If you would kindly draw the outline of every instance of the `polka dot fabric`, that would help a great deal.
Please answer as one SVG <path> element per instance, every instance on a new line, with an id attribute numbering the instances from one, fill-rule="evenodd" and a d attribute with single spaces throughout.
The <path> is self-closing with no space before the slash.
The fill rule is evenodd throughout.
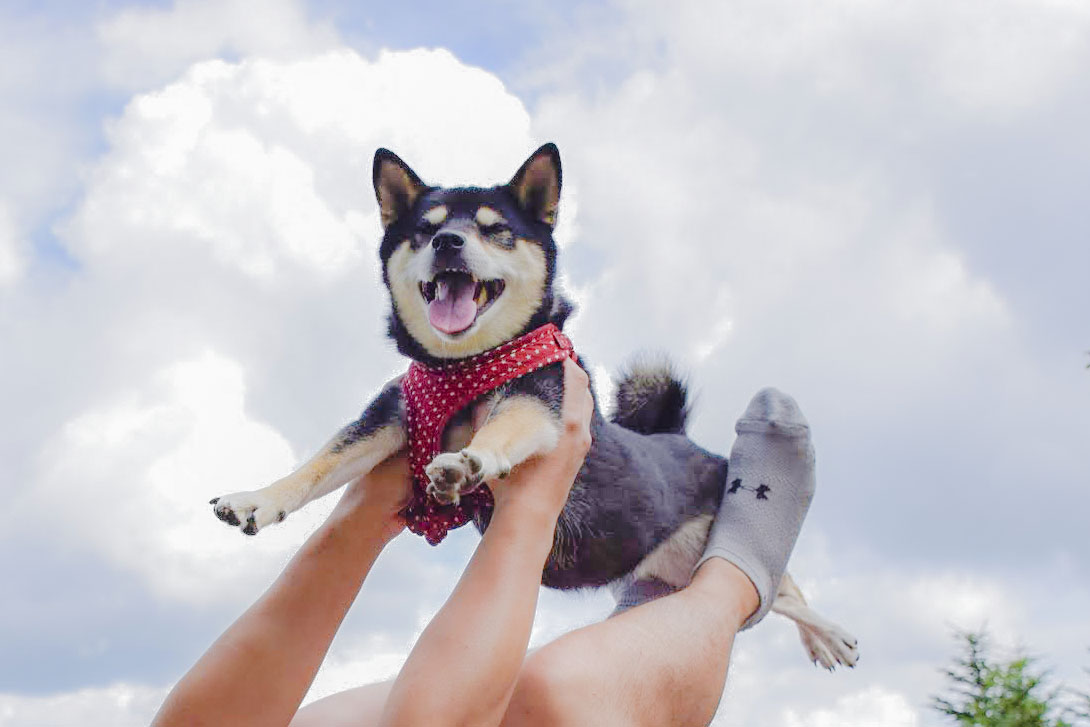
<path id="1" fill-rule="evenodd" d="M 410 530 L 435 545 L 444 539 L 448 531 L 467 523 L 476 512 L 491 510 L 493 503 L 492 492 L 484 485 L 470 493 L 463 494 L 458 505 L 444 505 L 426 494 L 427 479 L 425 468 L 441 450 L 441 435 L 451 417 L 478 397 L 518 377 L 567 358 L 576 358 L 571 341 L 555 325 L 550 323 L 478 356 L 431 368 L 419 362 L 412 363 L 401 384 L 406 411 L 410 464 L 413 481 L 413 496 L 402 513 Z"/>

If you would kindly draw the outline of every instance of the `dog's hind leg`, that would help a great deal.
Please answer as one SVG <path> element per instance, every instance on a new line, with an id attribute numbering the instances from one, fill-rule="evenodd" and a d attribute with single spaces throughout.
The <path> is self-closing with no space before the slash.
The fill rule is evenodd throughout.
<path id="1" fill-rule="evenodd" d="M 811 660 L 827 669 L 832 670 L 837 663 L 853 668 L 859 659 L 858 642 L 854 637 L 839 626 L 823 618 L 809 607 L 802 593 L 789 574 L 785 574 L 782 579 L 774 601 L 771 610 L 787 617 L 795 621 L 802 642 Z"/>
<path id="2" fill-rule="evenodd" d="M 358 420 L 345 427 L 312 458 L 295 472 L 260 490 L 234 493 L 211 500 L 216 517 L 231 525 L 241 527 L 243 533 L 253 535 L 269 524 L 281 521 L 308 502 L 320 498 L 350 481 L 367 473 L 378 464 L 405 447 L 406 442 L 399 378 L 389 383 L 367 408 Z"/>

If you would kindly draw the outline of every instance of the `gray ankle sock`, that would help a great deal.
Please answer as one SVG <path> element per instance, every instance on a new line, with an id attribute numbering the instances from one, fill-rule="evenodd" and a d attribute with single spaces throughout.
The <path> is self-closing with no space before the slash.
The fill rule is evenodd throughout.
<path id="1" fill-rule="evenodd" d="M 748 628 L 761 620 L 771 606 L 814 493 L 814 454 L 808 425 L 794 400 L 776 389 L 766 388 L 757 393 L 736 425 L 737 436 L 730 454 L 727 481 L 721 506 L 710 531 L 706 548 L 696 567 L 712 556 L 724 558 L 744 572 L 756 587 L 760 601 L 758 609 L 741 627 Z"/>

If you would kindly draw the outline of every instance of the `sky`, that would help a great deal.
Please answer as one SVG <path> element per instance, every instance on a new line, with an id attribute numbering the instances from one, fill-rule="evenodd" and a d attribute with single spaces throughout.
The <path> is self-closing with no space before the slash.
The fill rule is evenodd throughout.
<path id="1" fill-rule="evenodd" d="M 383 336 L 386 304 L 376 255 L 381 232 L 369 177 L 374 149 L 389 146 L 430 183 L 501 183 L 545 140 L 560 145 L 565 183 L 557 234 L 563 283 L 580 305 L 569 332 L 601 382 L 639 351 L 668 352 L 698 392 L 690 432 L 703 447 L 728 452 L 736 419 L 755 390 L 771 384 L 795 395 L 812 426 L 818 454 L 818 492 L 789 567 L 817 610 L 859 636 L 862 658 L 856 670 L 827 673 L 808 664 L 789 622 L 774 616 L 738 639 L 717 725 L 943 725 L 927 706 L 956 650 L 954 630 L 988 627 L 1002 655 L 1025 649 L 1068 683 L 1090 689 L 1090 544 L 1087 539 L 1090 424 L 1090 206 L 1084 172 L 1090 165 L 1090 6 L 1073 0 L 765 1 L 384 3 L 207 0 L 0 3 L 0 467 L 0 727 L 146 724 L 173 683 L 273 578 L 334 503 L 319 501 L 252 539 L 224 527 L 207 510 L 210 496 L 263 485 L 303 462 L 405 365 Z M 464 528 L 436 548 L 405 534 L 382 555 L 339 634 L 308 699 L 395 673 L 415 638 L 449 593 L 479 538 Z M 532 642 L 537 645 L 610 612 L 608 594 L 542 592 Z"/>

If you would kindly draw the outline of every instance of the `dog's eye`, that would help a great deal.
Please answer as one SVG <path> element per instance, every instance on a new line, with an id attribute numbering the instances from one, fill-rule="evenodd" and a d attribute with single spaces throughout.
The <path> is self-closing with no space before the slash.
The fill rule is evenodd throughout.
<path id="1" fill-rule="evenodd" d="M 500 223 L 495 224 L 479 226 L 479 228 L 484 235 L 494 235 L 502 233 L 508 230 L 507 225 Z"/>
<path id="2" fill-rule="evenodd" d="M 439 225 L 431 223 L 426 220 L 420 220 L 417 225 L 417 233 L 424 235 L 433 235 L 439 230 Z"/>

